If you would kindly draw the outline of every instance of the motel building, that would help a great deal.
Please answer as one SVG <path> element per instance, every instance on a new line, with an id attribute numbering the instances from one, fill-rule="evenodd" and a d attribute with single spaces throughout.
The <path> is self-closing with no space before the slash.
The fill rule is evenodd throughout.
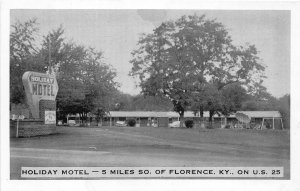
<path id="1" fill-rule="evenodd" d="M 234 128 L 269 129 L 273 130 L 278 129 L 284 129 L 281 115 L 279 111 L 239 111 L 229 116 L 224 116 L 216 114 L 213 117 L 213 126 L 216 128 Z M 108 116 L 105 117 L 102 123 L 102 126 L 116 126 L 118 122 L 122 121 L 124 122 L 130 119 L 136 120 L 136 127 L 169 127 L 171 123 L 175 121 L 179 121 L 179 114 L 176 112 L 170 112 L 140 111 L 110 111 Z M 191 111 L 186 111 L 184 114 L 184 120 L 193 120 L 196 128 L 201 126 L 200 117 L 200 113 L 195 113 Z M 237 113 L 242 114 L 249 117 L 250 123 L 244 123 L 238 120 L 236 116 Z M 204 112 L 204 118 L 202 123 L 207 124 L 209 123 L 209 112 Z"/>

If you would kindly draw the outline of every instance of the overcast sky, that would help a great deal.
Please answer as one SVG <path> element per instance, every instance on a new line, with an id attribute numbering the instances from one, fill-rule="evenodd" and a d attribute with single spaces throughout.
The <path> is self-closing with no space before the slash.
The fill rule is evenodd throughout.
<path id="1" fill-rule="evenodd" d="M 205 14 L 209 18 L 215 18 L 226 26 L 233 40 L 236 45 L 243 45 L 247 42 L 255 44 L 260 53 L 259 56 L 266 67 L 266 74 L 267 78 L 264 83 L 270 93 L 275 96 L 279 97 L 290 92 L 290 11 L 258 11 L 200 10 L 11 10 L 11 22 L 13 23 L 17 20 L 24 21 L 34 17 L 38 20 L 41 37 L 47 34 L 50 30 L 55 29 L 62 25 L 65 30 L 65 35 L 66 39 L 72 40 L 77 43 L 93 47 L 104 52 L 105 62 L 112 65 L 116 69 L 118 74 L 117 81 L 121 83 L 121 92 L 132 94 L 138 94 L 140 89 L 136 88 L 134 80 L 128 74 L 131 68 L 129 61 L 131 58 L 130 52 L 136 48 L 136 44 L 141 33 L 149 33 L 163 21 L 176 19 L 183 15 L 195 14 L 200 15 Z"/>

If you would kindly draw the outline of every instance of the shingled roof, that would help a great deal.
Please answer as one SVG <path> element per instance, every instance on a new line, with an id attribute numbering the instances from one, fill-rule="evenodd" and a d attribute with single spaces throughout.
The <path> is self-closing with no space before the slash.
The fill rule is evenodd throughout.
<path id="1" fill-rule="evenodd" d="M 280 118 L 282 117 L 279 111 L 239 111 L 236 113 L 242 113 L 247 115 L 252 118 L 274 118 L 272 117 L 276 118 Z"/>
<path id="2" fill-rule="evenodd" d="M 166 117 L 170 118 L 172 117 L 176 118 L 180 115 L 176 112 L 169 111 L 165 112 L 159 111 L 158 112 L 154 111 L 110 111 L 110 116 L 113 117 L 160 117 Z M 279 111 L 239 111 L 236 113 L 243 113 L 247 115 L 252 118 L 280 118 L 282 117 Z M 191 111 L 187 111 L 184 113 L 184 117 L 195 117 L 194 113 Z M 204 113 L 204 117 L 209 117 L 209 112 L 205 111 Z M 231 117 L 235 117 L 235 114 L 233 114 L 229 116 Z M 219 117 L 216 113 L 214 116 L 215 117 Z M 198 112 L 196 116 L 199 117 L 199 113 Z"/>

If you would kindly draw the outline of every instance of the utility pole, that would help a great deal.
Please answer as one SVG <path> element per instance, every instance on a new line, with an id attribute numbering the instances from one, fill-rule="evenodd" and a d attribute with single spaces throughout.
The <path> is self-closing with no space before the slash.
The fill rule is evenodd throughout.
<path id="1" fill-rule="evenodd" d="M 48 45 L 49 59 L 48 68 L 50 76 L 52 73 L 51 58 L 51 47 L 50 38 L 50 34 L 48 37 Z"/>

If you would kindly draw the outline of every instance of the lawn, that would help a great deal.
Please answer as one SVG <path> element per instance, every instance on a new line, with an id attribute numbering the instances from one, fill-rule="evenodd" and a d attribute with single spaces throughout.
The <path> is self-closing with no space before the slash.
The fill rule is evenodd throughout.
<path id="1" fill-rule="evenodd" d="M 54 135 L 28 138 L 11 138 L 11 169 L 13 176 L 17 176 L 19 167 L 28 165 L 45 166 L 119 166 L 175 166 L 201 166 L 205 167 L 222 166 L 284 166 L 285 178 L 289 178 L 290 162 L 290 136 L 289 131 L 272 130 L 220 129 L 193 129 L 141 127 L 58 127 L 58 133 Z"/>

